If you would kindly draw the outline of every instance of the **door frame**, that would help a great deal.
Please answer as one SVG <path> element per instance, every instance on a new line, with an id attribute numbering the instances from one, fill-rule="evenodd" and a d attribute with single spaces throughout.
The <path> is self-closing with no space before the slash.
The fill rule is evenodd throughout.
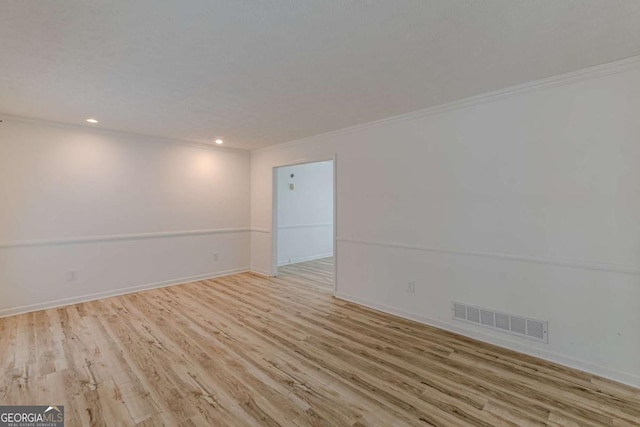
<path id="1" fill-rule="evenodd" d="M 334 261 L 333 284 L 333 297 L 337 292 L 337 231 L 337 165 L 337 154 L 326 156 L 301 159 L 289 163 L 279 164 L 272 167 L 272 223 L 271 227 L 272 231 L 271 235 L 272 241 L 272 255 L 271 276 L 277 277 L 278 265 L 277 253 L 278 227 L 278 176 L 277 171 L 279 168 L 293 166 L 331 161 L 333 162 L 333 257 Z"/>

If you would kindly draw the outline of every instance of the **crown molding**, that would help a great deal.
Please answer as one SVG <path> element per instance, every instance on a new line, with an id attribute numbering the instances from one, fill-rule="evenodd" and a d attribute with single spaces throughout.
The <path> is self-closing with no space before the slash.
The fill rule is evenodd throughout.
<path id="1" fill-rule="evenodd" d="M 393 123 L 411 120 L 497 101 L 528 93 L 576 83 L 625 72 L 640 68 L 640 56 L 634 56 L 628 58 L 532 81 L 485 93 L 443 104 L 407 113 L 332 131 L 256 149 L 251 150 L 252 155 L 264 152 L 279 150 L 321 141 L 329 138 L 341 136 Z"/>
<path id="2" fill-rule="evenodd" d="M 226 147 L 194 141 L 183 140 L 148 134 L 139 133 L 128 131 L 118 130 L 80 124 L 73 124 L 37 118 L 14 115 L 8 113 L 0 112 L 0 120 L 24 123 L 35 125 L 41 125 L 63 129 L 69 129 L 77 131 L 93 133 L 109 136 L 117 136 L 124 137 L 156 143 L 160 143 L 187 146 L 195 148 L 206 149 L 214 151 L 231 152 L 247 154 L 250 150 L 230 147 Z"/>

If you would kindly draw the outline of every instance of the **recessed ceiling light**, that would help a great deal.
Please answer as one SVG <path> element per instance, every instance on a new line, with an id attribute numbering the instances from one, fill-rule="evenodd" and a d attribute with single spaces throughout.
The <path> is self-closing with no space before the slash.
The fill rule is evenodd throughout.
<path id="1" fill-rule="evenodd" d="M 86 122 L 93 124 L 97 124 L 98 122 L 97 120 L 93 118 L 88 118 L 90 119 L 86 119 Z"/>
<path id="2" fill-rule="evenodd" d="M 215 143 L 219 145 L 223 144 L 223 140 L 221 139 L 217 139 L 216 138 Z"/>

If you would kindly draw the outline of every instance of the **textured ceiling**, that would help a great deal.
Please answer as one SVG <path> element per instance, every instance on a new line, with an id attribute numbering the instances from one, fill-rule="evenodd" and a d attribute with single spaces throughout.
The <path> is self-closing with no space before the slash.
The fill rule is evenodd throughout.
<path id="1" fill-rule="evenodd" d="M 216 136 L 223 136 L 228 147 L 255 148 L 305 137 L 448 102 L 495 89 L 640 54 L 640 0 L 298 0 L 233 1 L 192 0 L 188 1 L 124 0 L 86 1 L 76 0 L 4 0 L 0 2 L 0 112 L 81 125 L 86 117 L 96 116 L 100 127 L 209 143 Z"/>

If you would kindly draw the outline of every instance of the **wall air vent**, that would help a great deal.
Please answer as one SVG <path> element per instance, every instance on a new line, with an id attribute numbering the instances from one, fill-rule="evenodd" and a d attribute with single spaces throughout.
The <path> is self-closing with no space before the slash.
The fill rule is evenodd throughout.
<path id="1" fill-rule="evenodd" d="M 486 327 L 499 331 L 545 343 L 548 343 L 548 322 L 516 315 L 507 314 L 458 302 L 452 302 L 452 311 L 453 319 Z"/>

